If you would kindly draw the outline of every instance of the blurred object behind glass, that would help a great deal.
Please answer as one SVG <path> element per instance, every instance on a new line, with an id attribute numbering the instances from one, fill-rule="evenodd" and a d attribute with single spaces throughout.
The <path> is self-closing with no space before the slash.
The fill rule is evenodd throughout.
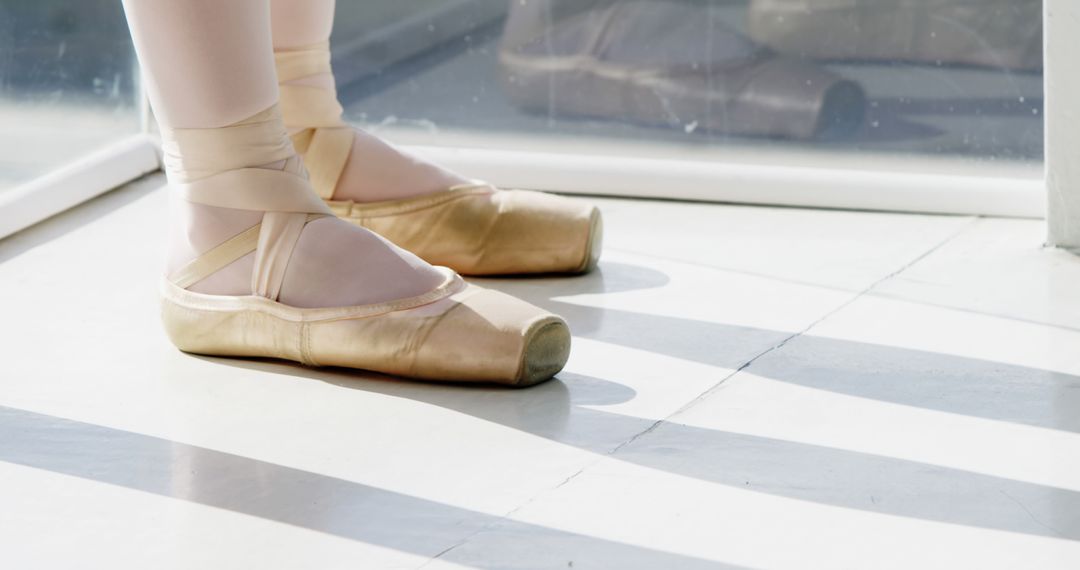
<path id="1" fill-rule="evenodd" d="M 372 0 L 339 3 L 333 45 L 339 87 L 349 118 L 399 142 L 617 155 L 694 156 L 704 160 L 772 160 L 784 162 L 851 164 L 851 155 L 958 160 L 976 170 L 981 163 L 1034 164 L 1042 159 L 1041 1 L 1035 0 Z M 112 0 L 5 0 L 0 11 L 0 191 L 39 176 L 140 129 L 134 60 L 120 5 Z"/>
<path id="2" fill-rule="evenodd" d="M 826 133 L 848 134 L 861 124 L 866 100 L 860 86 L 810 62 L 780 56 L 743 36 L 720 16 L 691 3 L 642 0 L 533 0 L 512 5 L 499 52 L 505 92 L 523 109 L 551 114 L 613 119 L 642 124 L 723 133 L 807 139 Z"/>
<path id="3" fill-rule="evenodd" d="M 349 118 L 402 142 L 454 146 L 656 156 L 741 157 L 775 157 L 780 161 L 851 163 L 850 156 L 907 157 L 923 161 L 951 159 L 975 171 L 978 163 L 1035 164 L 1042 159 L 1041 1 L 1035 0 L 486 0 L 460 0 L 438 3 L 416 0 L 382 1 L 407 13 L 384 23 L 385 30 L 411 30 L 412 49 L 383 58 L 371 72 L 340 85 Z M 335 36 L 335 66 L 351 64 L 357 39 Z M 338 19 L 362 18 L 363 8 Z"/>
<path id="4" fill-rule="evenodd" d="M 757 41 L 785 54 L 822 59 L 860 61 L 911 62 L 935 65 L 969 65 L 995 68 L 1039 71 L 1042 67 L 1042 2 L 1038 0 L 752 0 L 749 9 L 748 25 L 749 35 Z"/>
<path id="5" fill-rule="evenodd" d="M 140 123 L 137 106 L 135 62 L 120 3 L 113 0 L 4 0 L 0 5 L 0 126 L 0 191 L 42 175 L 84 155 L 139 131 Z"/>

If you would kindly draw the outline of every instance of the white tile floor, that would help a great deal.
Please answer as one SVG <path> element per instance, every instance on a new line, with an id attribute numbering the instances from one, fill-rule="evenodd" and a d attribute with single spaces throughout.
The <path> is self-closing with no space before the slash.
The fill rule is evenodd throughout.
<path id="1" fill-rule="evenodd" d="M 1080 259 L 1042 248 L 1040 222 L 605 200 L 608 248 L 599 271 L 582 278 L 481 281 L 566 315 L 575 333 L 575 353 L 559 380 L 522 391 L 418 384 L 341 370 L 314 370 L 283 363 L 194 357 L 174 351 L 159 329 L 155 308 L 165 195 L 156 175 L 0 243 L 0 564 L 9 568 L 1078 568 L 1080 563 Z"/>

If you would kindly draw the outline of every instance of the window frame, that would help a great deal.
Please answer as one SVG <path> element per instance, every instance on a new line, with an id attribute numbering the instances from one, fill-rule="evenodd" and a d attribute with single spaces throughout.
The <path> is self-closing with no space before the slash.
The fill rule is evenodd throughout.
<path id="1" fill-rule="evenodd" d="M 933 162 L 933 169 L 920 170 L 911 166 L 920 159 L 879 159 L 869 168 L 848 168 L 837 166 L 804 166 L 782 160 L 783 154 L 773 154 L 768 162 L 714 161 L 617 155 L 574 155 L 555 152 L 504 150 L 463 146 L 448 147 L 406 144 L 400 146 L 419 156 L 501 187 L 550 191 L 571 194 L 836 209 L 1030 218 L 1046 217 L 1046 192 L 1042 170 L 1039 166 L 992 168 L 985 174 L 971 174 L 972 164 L 959 161 Z M 867 157 L 854 153 L 832 153 L 829 163 L 863 164 Z"/>
<path id="2" fill-rule="evenodd" d="M 1048 245 L 1080 253 L 1080 159 L 1080 111 L 1076 108 L 1080 97 L 1080 62 L 1075 55 L 1075 39 L 1080 31 L 1080 4 L 1073 0 L 1043 0 L 1044 12 L 1044 72 L 1046 149 L 1045 154 L 1045 191 L 1047 195 Z"/>

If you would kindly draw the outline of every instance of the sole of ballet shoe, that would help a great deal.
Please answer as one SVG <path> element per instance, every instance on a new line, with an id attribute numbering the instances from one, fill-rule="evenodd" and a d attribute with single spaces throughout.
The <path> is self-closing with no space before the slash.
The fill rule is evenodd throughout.
<path id="1" fill-rule="evenodd" d="M 291 360 L 309 366 L 337 366 L 383 373 L 417 380 L 493 384 L 524 388 L 549 380 L 563 368 L 569 356 L 571 338 L 569 328 L 561 318 L 507 295 L 470 285 L 448 271 L 448 280 L 439 288 L 422 296 L 373 305 L 307 309 L 292 307 L 259 296 L 224 296 L 195 293 L 164 282 L 161 291 L 162 320 L 169 338 L 183 352 L 213 356 Z"/>
<path id="2" fill-rule="evenodd" d="M 590 272 L 598 266 L 603 244 L 603 220 L 599 209 L 595 209 L 590 219 L 590 225 L 588 241 L 586 247 L 585 257 L 583 263 L 577 270 L 571 273 L 582 274 Z"/>
<path id="3" fill-rule="evenodd" d="M 536 325 L 526 335 L 525 349 L 522 355 L 518 373 L 512 385 L 518 387 L 529 387 L 549 380 L 564 367 L 569 353 L 570 343 L 570 332 L 566 324 L 562 322 L 547 322 Z"/>

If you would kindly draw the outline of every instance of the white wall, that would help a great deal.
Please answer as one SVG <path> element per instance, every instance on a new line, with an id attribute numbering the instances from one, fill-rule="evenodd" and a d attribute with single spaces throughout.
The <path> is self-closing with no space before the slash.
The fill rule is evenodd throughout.
<path id="1" fill-rule="evenodd" d="M 1046 159 L 1048 195 L 1049 244 L 1080 252 L 1080 51 L 1078 41 L 1080 33 L 1080 3 L 1076 0 L 1044 0 L 1046 50 L 1045 55 L 1046 107 Z"/>

